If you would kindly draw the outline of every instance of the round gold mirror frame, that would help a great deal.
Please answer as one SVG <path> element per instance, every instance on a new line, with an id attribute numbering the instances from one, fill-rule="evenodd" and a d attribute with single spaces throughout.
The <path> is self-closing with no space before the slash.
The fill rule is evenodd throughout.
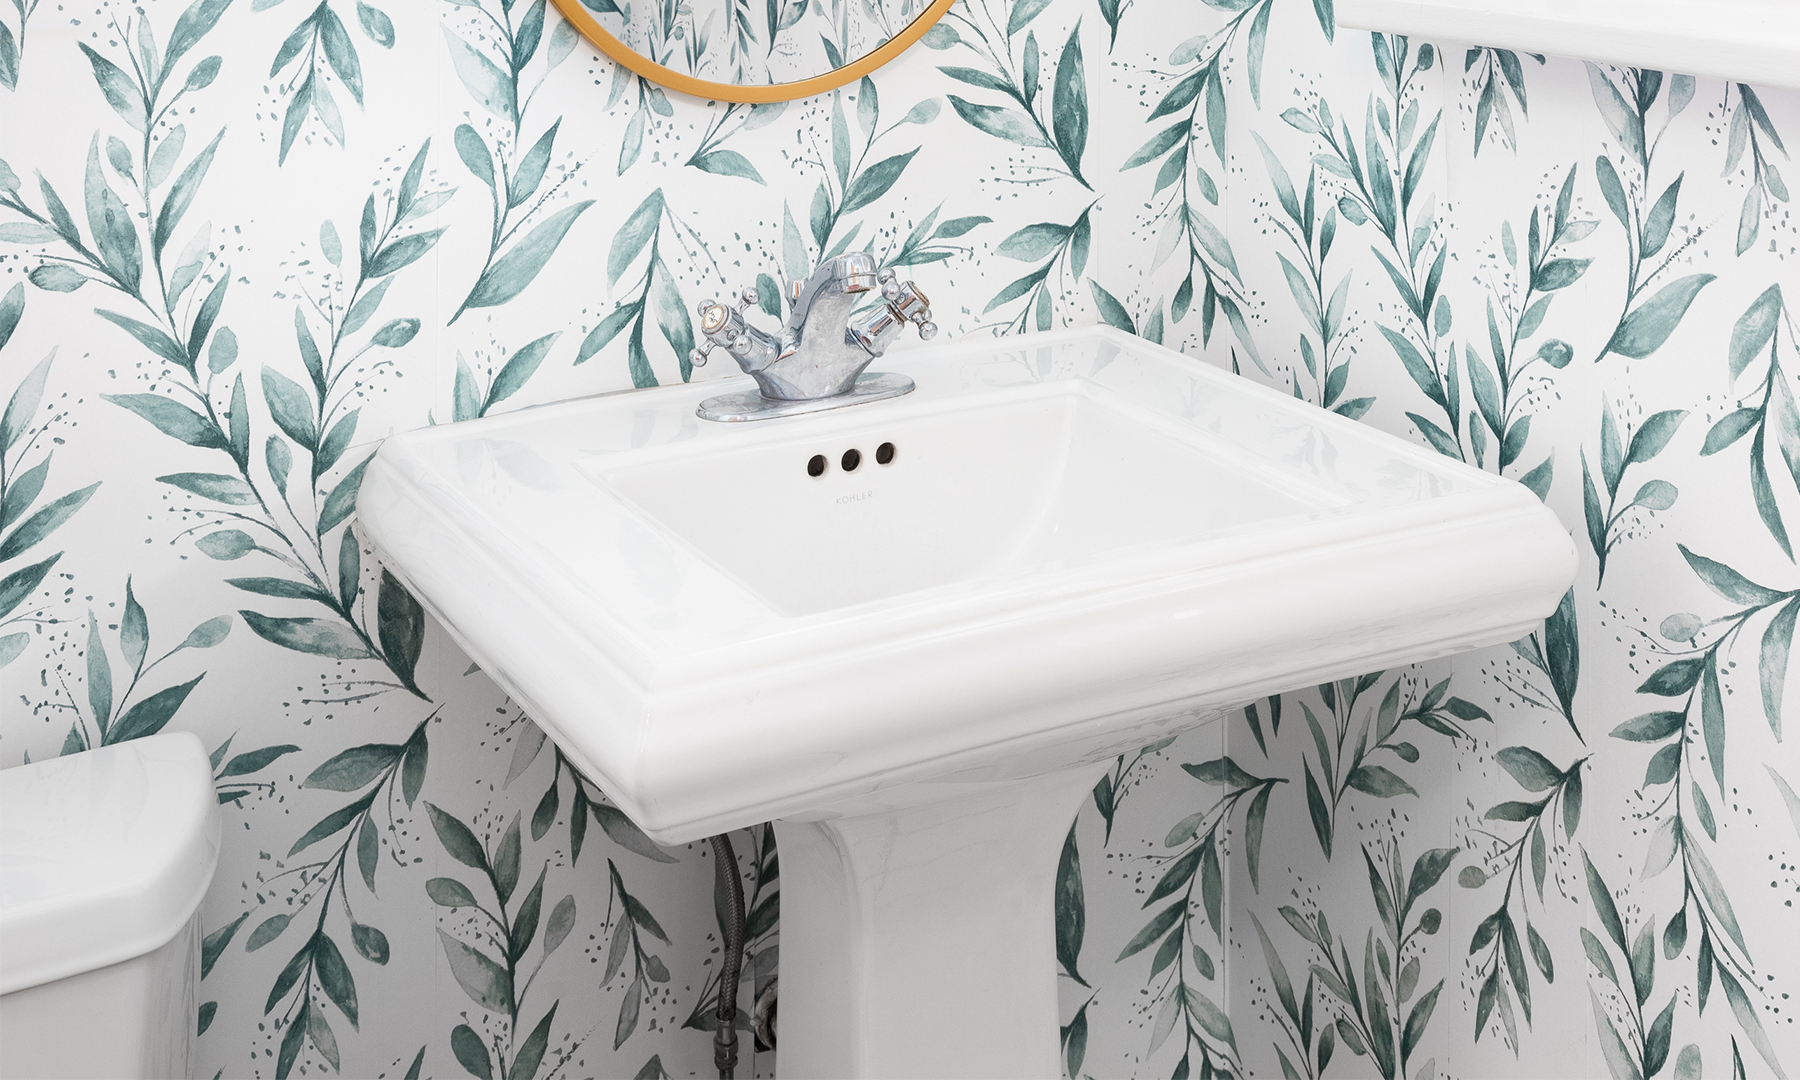
<path id="1" fill-rule="evenodd" d="M 822 94 L 856 80 L 889 62 L 920 39 L 956 1 L 936 0 L 896 36 L 858 59 L 823 75 L 791 82 L 756 86 L 746 86 L 696 78 L 656 63 L 632 50 L 602 27 L 579 0 L 552 0 L 563 16 L 585 37 L 607 55 L 636 74 L 664 87 L 702 99 L 757 104 L 787 101 Z"/>

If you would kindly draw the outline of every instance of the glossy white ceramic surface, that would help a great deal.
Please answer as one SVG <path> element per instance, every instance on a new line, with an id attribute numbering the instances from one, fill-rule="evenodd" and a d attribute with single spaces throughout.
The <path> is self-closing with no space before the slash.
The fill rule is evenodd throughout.
<path id="1" fill-rule="evenodd" d="M 1110 757 L 1264 694 L 1523 636 L 1553 609 L 1576 572 L 1573 543 L 1529 491 L 1113 330 L 1089 329 L 917 351 L 904 366 L 919 388 L 904 398 L 753 425 L 708 424 L 692 415 L 704 385 L 607 396 L 399 436 L 386 442 L 363 478 L 358 513 L 385 559 L 464 646 L 651 837 L 670 844 L 774 818 L 782 855 L 781 1073 L 798 1077 L 1056 1076 L 1052 885 L 1058 849 L 1081 797 Z"/>
<path id="2" fill-rule="evenodd" d="M 397 436 L 385 444 L 363 478 L 359 520 L 394 569 L 458 641 L 653 838 L 672 844 L 764 820 L 879 812 L 912 804 L 921 778 L 1003 781 L 1102 759 L 1264 694 L 1520 637 L 1550 613 L 1575 574 L 1575 549 L 1554 516 L 1527 490 L 1111 329 L 1083 329 L 898 352 L 888 364 L 918 381 L 913 395 L 833 412 L 748 425 L 708 424 L 692 414 L 713 383 L 591 398 Z M 831 462 L 817 479 L 805 467 L 814 454 Z M 891 465 L 874 461 L 882 442 L 896 447 Z M 854 473 L 840 463 L 852 448 L 863 456 Z"/>
<path id="3" fill-rule="evenodd" d="M 775 822 L 781 862 L 783 930 L 778 1071 L 783 1079 L 863 1077 L 1060 1077 L 1053 907 L 1058 853 L 1076 808 L 1108 766 L 1103 764 L 996 783 L 945 783 L 909 808 L 819 820 Z"/>
<path id="4" fill-rule="evenodd" d="M 1800 87 L 1800 6 L 1789 0 L 1441 0 L 1346 0 L 1335 8 L 1338 27 L 1407 34 L 1430 41 L 1480 42 L 1486 47 L 1556 54 L 1600 62 L 1789 88 Z"/>
<path id="5" fill-rule="evenodd" d="M 1065 381 L 1011 394 L 985 394 L 897 423 L 878 424 L 872 436 L 882 442 L 851 449 L 864 460 L 849 473 L 833 441 L 826 475 L 814 479 L 801 467 L 814 440 L 807 431 L 744 449 L 728 445 L 676 446 L 621 465 L 589 467 L 588 473 L 783 615 L 803 616 L 870 603 L 888 603 L 925 590 L 1086 565 L 1113 555 L 1236 532 L 1259 522 L 1305 514 L 1333 498 L 1328 490 L 1264 475 L 1147 413 Z M 885 465 L 876 458 L 881 444 L 894 445 L 894 457 Z"/>
<path id="6" fill-rule="evenodd" d="M 219 814 L 206 751 L 195 734 L 167 733 L 0 771 L 0 994 L 8 994 L 138 958 L 158 950 L 187 927 L 212 878 L 219 851 Z"/>
<path id="7" fill-rule="evenodd" d="M 191 1077 L 192 1037 L 197 1005 L 201 933 L 197 913 L 173 938 L 144 955 L 0 996 L 0 1080 L 162 1080 Z"/>

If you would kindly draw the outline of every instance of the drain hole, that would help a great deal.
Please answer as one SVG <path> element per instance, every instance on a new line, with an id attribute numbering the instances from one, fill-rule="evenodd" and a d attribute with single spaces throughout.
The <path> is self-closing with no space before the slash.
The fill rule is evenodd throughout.
<path id="1" fill-rule="evenodd" d="M 876 452 L 876 461 L 882 465 L 886 465 L 892 462 L 895 452 L 895 446 L 890 442 L 884 442 L 878 448 Z"/>
<path id="2" fill-rule="evenodd" d="M 849 472 L 857 469 L 861 461 L 861 455 L 859 450 L 851 449 L 842 454 L 841 465 L 844 471 Z"/>
<path id="3" fill-rule="evenodd" d="M 823 455 L 813 455 L 809 460 L 807 466 L 807 474 L 815 478 L 821 476 L 825 470 L 827 464 L 826 459 Z"/>

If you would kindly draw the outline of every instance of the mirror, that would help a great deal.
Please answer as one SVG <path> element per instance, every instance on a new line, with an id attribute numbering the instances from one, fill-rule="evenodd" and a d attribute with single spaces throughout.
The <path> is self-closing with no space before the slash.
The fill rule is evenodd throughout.
<path id="1" fill-rule="evenodd" d="M 955 0 L 553 0 L 567 20 L 602 51 L 637 74 L 670 89 L 713 100 L 758 103 L 790 100 L 822 93 L 855 80 L 887 62 L 919 39 Z"/>

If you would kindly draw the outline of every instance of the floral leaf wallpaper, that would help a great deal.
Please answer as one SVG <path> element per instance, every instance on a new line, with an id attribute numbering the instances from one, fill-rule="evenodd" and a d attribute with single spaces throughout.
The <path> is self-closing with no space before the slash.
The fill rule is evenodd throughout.
<path id="1" fill-rule="evenodd" d="M 6 766 L 182 728 L 209 745 L 227 839 L 204 919 L 197 1058 L 205 1076 L 661 1077 L 711 1075 L 723 908 L 707 844 L 657 848 L 457 648 L 360 538 L 353 513 L 363 468 L 383 435 L 584 394 L 724 375 L 690 366 L 693 302 L 755 286 L 764 312 L 823 256 L 863 249 L 919 278 L 946 330 L 991 335 L 1105 321 L 1528 486 L 1557 512 L 1584 551 L 1578 582 L 1542 627 L 1513 644 L 1247 703 L 1223 722 L 1119 758 L 1069 830 L 1055 882 L 1063 1060 L 1070 1076 L 1789 1076 L 1800 1061 L 1792 955 L 1800 935 L 1800 756 L 1790 746 L 1800 504 L 1800 236 L 1785 180 L 1800 102 L 1790 91 L 1336 27 L 1330 0 L 966 0 L 894 64 L 825 96 L 764 107 L 693 101 L 640 80 L 594 52 L 541 0 L 453 0 L 382 7 L 331 0 L 154 0 L 58 8 L 17 0 L 0 9 L 0 757 Z M 779 993 L 780 863 L 770 828 L 735 837 L 750 926 L 738 1003 L 745 1074 L 776 1075 L 766 1018 Z M 807 14 L 804 3 L 749 14 L 772 25 Z"/>

